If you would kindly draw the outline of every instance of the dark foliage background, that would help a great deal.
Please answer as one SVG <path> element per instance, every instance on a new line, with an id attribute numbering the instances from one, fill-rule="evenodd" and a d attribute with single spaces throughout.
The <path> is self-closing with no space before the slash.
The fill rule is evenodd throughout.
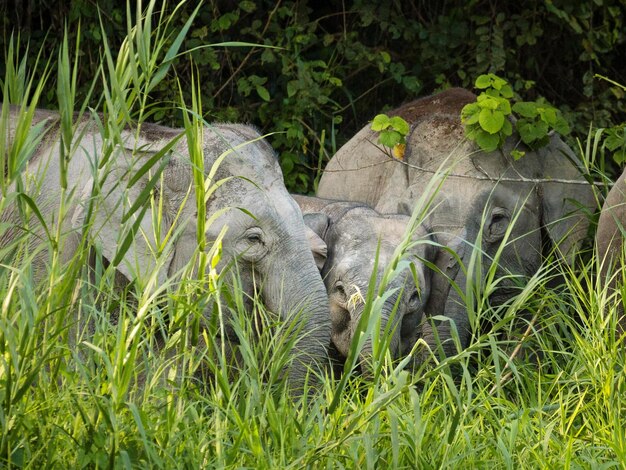
<path id="1" fill-rule="evenodd" d="M 573 127 L 575 136 L 585 138 L 591 125 L 598 128 L 626 122 L 626 106 L 622 89 L 594 76 L 598 74 L 626 85 L 626 37 L 624 0 L 530 0 L 522 2 L 473 0 L 469 1 L 387 1 L 361 0 L 327 1 L 301 0 L 207 0 L 202 6 L 182 49 L 194 50 L 176 64 L 175 71 L 160 84 L 153 97 L 156 102 L 176 102 L 181 79 L 183 90 L 189 90 L 192 69 L 199 70 L 207 119 L 245 121 L 257 125 L 263 132 L 279 132 L 270 138 L 279 153 L 288 188 L 302 193 L 313 190 L 317 173 L 334 151 L 377 113 L 423 95 L 451 86 L 471 87 L 477 75 L 491 71 L 509 80 L 523 99 L 531 100 L 542 96 L 563 111 Z M 102 26 L 111 47 L 115 50 L 126 33 L 126 0 L 76 0 L 69 2 L 42 0 L 0 0 L 2 50 L 6 50 L 11 33 L 19 35 L 22 48 L 29 44 L 32 59 L 42 45 L 52 58 L 66 25 L 73 40 L 80 31 L 81 90 L 85 94 L 101 62 Z M 170 125 L 180 125 L 179 116 L 167 107 L 152 118 Z M 243 41 L 275 47 L 199 47 L 226 41 Z M 197 4 L 185 4 L 172 29 L 180 29 Z M 42 105 L 55 108 L 55 88 L 52 83 Z M 607 158 L 608 171 L 616 172 L 616 165 Z M 4 75 L 4 59 L 0 65 L 0 74 Z M 97 106 L 97 89 L 92 105 Z"/>

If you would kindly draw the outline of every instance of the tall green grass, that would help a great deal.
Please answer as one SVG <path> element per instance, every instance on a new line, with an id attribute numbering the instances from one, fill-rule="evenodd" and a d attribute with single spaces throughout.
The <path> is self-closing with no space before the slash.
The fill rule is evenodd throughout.
<path id="1" fill-rule="evenodd" d="M 151 102 L 149 92 L 180 55 L 181 34 L 168 31 L 168 19 L 158 14 L 154 1 L 128 25 L 128 37 L 117 55 L 103 45 L 101 74 L 103 115 L 92 114 L 75 94 L 78 45 L 63 43 L 42 77 L 30 76 L 17 47 L 7 51 L 7 73 L 1 83 L 5 98 L 22 107 L 14 144 L 7 146 L 8 102 L 2 108 L 0 151 L 3 167 L 1 217 L 19 200 L 22 229 L 0 252 L 0 466 L 8 468 L 213 468 L 236 467 L 271 468 L 576 468 L 623 467 L 626 460 L 626 410 L 625 351 L 616 333 L 612 298 L 597 280 L 595 255 L 571 269 L 549 259 L 511 302 L 495 309 L 482 302 L 473 310 L 475 331 L 471 345 L 459 354 L 409 372 L 386 354 L 385 336 L 375 334 L 386 283 L 405 266 L 402 255 L 412 243 L 408 237 L 398 249 L 396 262 L 389 267 L 379 291 L 372 287 L 367 295 L 367 313 L 358 331 L 374 336 L 374 375 L 361 376 L 354 370 L 364 336 L 357 335 L 342 377 L 328 373 L 319 388 L 294 403 L 288 393 L 282 370 L 292 358 L 293 335 L 281 334 L 288 327 L 254 298 L 253 311 L 246 313 L 235 270 L 221 275 L 211 269 L 220 256 L 219 244 L 204 246 L 205 225 L 198 226 L 198 252 L 178 281 L 158 285 L 155 275 L 132 286 L 121 286 L 114 270 L 95 249 L 90 253 L 85 229 L 77 253 L 65 264 L 58 258 L 64 235 L 59 226 L 47 227 L 45 238 L 33 240 L 33 229 L 44 220 L 33 201 L 20 196 L 24 166 L 41 138 L 41 129 L 31 129 L 30 118 L 43 88 L 55 85 L 59 95 L 63 158 L 71 158 L 81 113 L 97 119 L 107 143 L 94 176 L 106 175 L 107 161 L 127 124 L 139 127 L 161 105 Z M 201 212 L 214 183 L 206 179 L 201 152 L 202 107 L 196 92 L 192 104 L 178 103 L 185 112 L 185 137 L 194 163 L 194 191 L 189 197 Z M 201 318 L 208 304 L 229 310 L 214 318 L 230 317 L 237 336 L 236 361 L 231 360 L 227 344 L 217 340 L 218 324 L 206 329 Z M 147 189 L 135 211 L 148 211 L 158 225 L 162 208 L 159 197 Z M 44 277 L 36 279 L 32 261 L 43 252 L 48 258 Z M 429 201 L 423 201 L 411 222 L 417 226 L 425 216 Z M 522 342 L 526 349 L 541 351 L 534 361 L 515 351 Z M 161 183 L 157 160 L 148 172 L 155 188 Z M 123 237 L 136 235 L 130 216 L 121 230 Z M 176 236 L 174 232 L 159 243 L 164 251 Z M 518 336 L 520 318 L 529 311 L 530 318 Z M 491 290 L 499 280 L 489 275 L 484 290 Z M 94 184 L 92 212 L 97 210 L 98 186 Z M 490 320 L 491 330 L 479 331 L 481 319 Z M 2 217 L 0 238 L 9 228 Z"/>

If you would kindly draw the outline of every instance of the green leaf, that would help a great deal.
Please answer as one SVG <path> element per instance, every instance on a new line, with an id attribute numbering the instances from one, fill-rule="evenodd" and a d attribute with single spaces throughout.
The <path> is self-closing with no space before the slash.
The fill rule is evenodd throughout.
<path id="1" fill-rule="evenodd" d="M 268 91 L 265 87 L 261 85 L 257 85 L 256 87 L 256 91 L 260 98 L 261 97 L 264 101 L 269 102 L 270 100 L 270 95 Z"/>
<path id="2" fill-rule="evenodd" d="M 497 149 L 500 142 L 499 136 L 496 134 L 491 134 L 481 131 L 476 133 L 476 142 L 484 152 L 489 152 L 493 151 Z"/>
<path id="3" fill-rule="evenodd" d="M 371 128 L 374 131 L 381 131 L 389 127 L 390 125 L 390 120 L 388 116 L 384 114 L 377 114 L 372 121 Z"/>
<path id="4" fill-rule="evenodd" d="M 499 132 L 502 128 L 504 124 L 505 118 L 503 113 L 499 111 L 494 111 L 490 109 L 482 109 L 479 115 L 479 121 L 480 125 L 483 129 L 491 134 L 495 134 Z"/>
<path id="5" fill-rule="evenodd" d="M 539 108 L 539 113 L 542 119 L 548 124 L 552 126 L 556 123 L 557 116 L 556 111 L 554 108 L 550 107 L 545 107 L 543 108 Z"/>
<path id="6" fill-rule="evenodd" d="M 461 111 L 461 119 L 466 125 L 470 125 L 478 122 L 478 115 L 481 109 L 479 105 L 475 102 L 469 103 L 464 106 Z"/>
<path id="7" fill-rule="evenodd" d="M 487 95 L 481 94 L 478 98 L 478 105 L 479 105 L 481 109 L 487 109 L 494 110 L 498 109 L 499 105 L 499 104 L 498 100 L 492 97 Z"/>
<path id="8" fill-rule="evenodd" d="M 465 115 L 467 116 L 462 117 L 462 122 L 467 126 L 478 123 L 479 119 L 479 115 L 480 113 L 479 111 L 471 114 Z"/>
<path id="9" fill-rule="evenodd" d="M 527 144 L 531 143 L 534 139 L 532 135 L 532 131 L 533 125 L 527 120 L 518 120 L 516 124 L 516 129 L 522 141 Z"/>
<path id="10" fill-rule="evenodd" d="M 528 145 L 532 145 L 536 144 L 539 140 L 547 136 L 548 127 L 546 123 L 542 121 L 535 122 L 526 120 L 519 120 L 516 127 L 519 134 L 523 142 Z"/>
<path id="11" fill-rule="evenodd" d="M 408 135 L 410 127 L 408 123 L 404 119 L 399 116 L 395 116 L 390 119 L 390 121 L 391 127 L 397 131 L 402 135 L 404 136 Z"/>
<path id="12" fill-rule="evenodd" d="M 299 82 L 296 80 L 292 80 L 287 83 L 287 93 L 288 97 L 293 97 L 296 93 L 299 87 Z"/>
<path id="13" fill-rule="evenodd" d="M 616 129 L 610 129 L 606 131 L 607 136 L 604 140 L 604 144 L 606 148 L 610 151 L 614 151 L 620 147 L 626 146 L 626 137 L 624 134 L 620 135 Z"/>
<path id="14" fill-rule="evenodd" d="M 513 98 L 513 91 L 509 84 L 505 85 L 500 89 L 501 96 L 508 99 Z"/>
<path id="15" fill-rule="evenodd" d="M 543 121 L 538 121 L 540 122 L 537 122 L 535 127 L 536 127 L 537 138 L 539 139 L 545 137 L 548 133 L 550 129 L 549 124 Z"/>
<path id="16" fill-rule="evenodd" d="M 507 81 L 493 74 L 489 74 L 491 78 L 492 82 L 492 87 L 497 90 L 501 91 L 503 87 L 507 85 Z"/>
<path id="17" fill-rule="evenodd" d="M 511 151 L 511 155 L 515 161 L 519 160 L 521 158 L 526 154 L 524 153 L 526 152 L 515 149 Z"/>
<path id="18" fill-rule="evenodd" d="M 378 141 L 381 144 L 387 147 L 392 147 L 399 143 L 401 143 L 404 137 L 398 132 L 394 130 L 387 130 L 382 132 L 381 131 Z"/>
<path id="19" fill-rule="evenodd" d="M 617 164 L 621 165 L 625 163 L 626 161 L 626 150 L 619 150 L 621 151 L 616 151 L 613 155 L 613 159 Z"/>
<path id="20" fill-rule="evenodd" d="M 255 2 L 248 0 L 244 0 L 239 3 L 239 7 L 244 11 L 247 13 L 251 13 L 256 10 L 256 6 Z"/>
<path id="21" fill-rule="evenodd" d="M 489 75 L 481 75 L 476 79 L 475 83 L 475 87 L 479 89 L 485 89 L 491 87 L 492 83 L 492 81 Z"/>
<path id="22" fill-rule="evenodd" d="M 568 123 L 563 117 L 559 116 L 558 116 L 554 125 L 552 126 L 554 130 L 558 133 L 562 135 L 565 135 L 570 133 L 570 128 Z"/>
<path id="23" fill-rule="evenodd" d="M 465 130 L 465 134 L 467 138 L 473 141 L 476 141 L 476 137 L 478 132 L 484 132 L 477 123 L 473 125 L 470 125 L 466 126 Z"/>
<path id="24" fill-rule="evenodd" d="M 502 135 L 506 137 L 510 136 L 513 132 L 513 128 L 511 122 L 507 119 L 505 119 L 501 132 Z"/>
<path id="25" fill-rule="evenodd" d="M 536 103 L 532 102 L 518 102 L 513 105 L 512 110 L 521 116 L 528 118 L 535 118 L 538 114 L 537 107 Z"/>
<path id="26" fill-rule="evenodd" d="M 343 81 L 339 78 L 335 77 L 330 77 L 328 80 L 330 81 L 328 82 L 338 87 L 340 87 L 343 85 Z"/>
<path id="27" fill-rule="evenodd" d="M 499 106 L 498 110 L 502 112 L 505 116 L 507 116 L 511 114 L 511 106 L 510 102 L 506 99 L 502 98 L 499 98 Z"/>

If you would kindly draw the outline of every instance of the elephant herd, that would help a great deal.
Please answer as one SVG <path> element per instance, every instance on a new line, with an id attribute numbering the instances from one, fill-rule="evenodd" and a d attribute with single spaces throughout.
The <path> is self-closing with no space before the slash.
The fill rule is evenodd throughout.
<path id="1" fill-rule="evenodd" d="M 275 153 L 254 128 L 237 124 L 217 124 L 204 127 L 200 140 L 206 191 L 203 202 L 195 199 L 191 149 L 181 131 L 149 123 L 122 131 L 112 146 L 103 137 L 94 117 L 84 118 L 75 129 L 72 155 L 67 165 L 67 188 L 60 189 L 59 115 L 38 109 L 30 126 L 37 145 L 24 168 L 23 184 L 2 194 L 9 201 L 21 192 L 36 202 L 44 219 L 30 224 L 33 240 L 44 234 L 44 224 L 57 224 L 65 236 L 59 253 L 68 262 L 84 235 L 128 282 L 154 277 L 158 283 L 182 278 L 198 254 L 201 227 L 209 248 L 218 240 L 222 249 L 217 271 L 237 266 L 238 284 L 250 306 L 256 297 L 287 322 L 303 322 L 288 375 L 294 387 L 301 387 L 309 371 L 323 372 L 331 348 L 341 357 L 348 356 L 363 311 L 369 286 L 386 283 L 378 327 L 388 338 L 389 351 L 395 359 L 409 354 L 420 337 L 430 349 L 450 356 L 469 344 L 471 327 L 467 308 L 482 294 L 495 306 L 513 298 L 540 266 L 547 253 L 556 253 L 570 263 L 589 229 L 589 215 L 598 208 L 595 193 L 583 175 L 579 160 L 557 135 L 552 135 L 548 145 L 515 161 L 510 153 L 520 143 L 511 137 L 502 148 L 486 154 L 465 138 L 459 111 L 476 97 L 466 90 L 453 89 L 406 104 L 390 113 L 404 118 L 410 125 L 404 160 L 394 159 L 377 144 L 377 136 L 367 125 L 338 151 L 325 168 L 315 197 L 288 194 Z M 626 212 L 618 205 L 626 200 L 623 175 L 606 202 L 616 209 L 602 211 L 597 243 L 601 253 L 620 253 Z M 8 246 L 21 233 L 18 211 L 9 202 L 1 213 L 0 248 Z M 14 138 L 19 112 L 11 107 L 8 142 Z M 372 340 L 366 340 L 360 353 L 363 365 L 372 353 Z M 48 256 L 41 252 L 33 267 L 44 271 Z M 208 306 L 203 321 L 208 324 L 214 309 Z M 150 205 L 148 193 L 159 203 Z M 487 285 L 488 276 L 499 280 Z M 388 276 L 390 264 L 396 275 Z"/>

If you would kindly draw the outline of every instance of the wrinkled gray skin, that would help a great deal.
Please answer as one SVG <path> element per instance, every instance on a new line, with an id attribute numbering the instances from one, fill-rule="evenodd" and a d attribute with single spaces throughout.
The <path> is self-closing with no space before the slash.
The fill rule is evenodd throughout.
<path id="1" fill-rule="evenodd" d="M 229 209 L 211 223 L 207 232 L 207 242 L 215 240 L 224 226 L 228 228 L 223 239 L 223 251 L 218 271 L 236 259 L 244 294 L 253 298 L 256 288 L 268 309 L 278 313 L 285 319 L 302 310 L 305 336 L 298 342 L 298 354 L 289 373 L 292 386 L 296 389 L 302 385 L 308 366 L 317 366 L 326 361 L 330 335 L 329 307 L 324 285 L 307 244 L 307 236 L 300 209 L 286 190 L 275 153 L 252 127 L 236 124 L 217 124 L 203 129 L 203 152 L 206 175 L 221 154 L 230 151 L 217 170 L 215 181 L 234 176 L 219 187 L 206 204 L 207 219 L 226 207 L 245 209 Z M 161 256 L 155 257 L 155 230 L 149 207 L 141 222 L 142 233 L 136 236 L 117 269 L 129 282 L 140 276 L 144 280 L 156 270 L 159 285 L 181 273 L 197 249 L 196 235 L 197 215 L 187 143 L 184 137 L 177 142 L 155 190 L 164 206 L 158 238 L 164 239 L 178 214 L 177 239 Z M 103 198 L 96 203 L 89 237 L 100 246 L 105 259 L 114 260 L 121 238 L 122 216 L 134 202 L 149 179 L 147 174 L 129 189 L 129 178 L 149 159 L 182 131 L 151 124 L 143 124 L 137 137 L 135 130 L 122 132 L 123 148 L 117 147 L 108 164 L 97 172 Z M 74 254 L 92 189 L 94 172 L 102 155 L 103 140 L 91 118 L 85 118 L 79 126 L 74 143 L 79 145 L 69 164 L 68 191 L 74 194 L 63 222 L 63 232 L 68 235 L 61 250 L 66 261 Z M 30 160 L 25 174 L 36 176 L 40 182 L 40 190 L 30 184 L 27 193 L 32 194 L 50 224 L 57 216 L 60 197 L 58 115 L 41 109 L 35 115 L 33 125 L 44 121 L 48 132 Z M 15 236 L 15 229 L 9 229 L 0 237 L 0 246 Z M 17 118 L 16 110 L 12 108 L 10 138 Z M 134 148 L 142 148 L 132 160 L 130 151 Z M 2 218 L 11 219 L 9 210 Z M 226 332 L 230 338 L 236 337 L 233 332 Z M 210 311 L 205 316 L 208 321 Z"/>
<path id="2" fill-rule="evenodd" d="M 624 269 L 623 263 L 624 249 L 624 238 L 626 231 L 626 171 L 625 169 L 605 199 L 598 222 L 596 238 L 597 251 L 601 265 L 600 270 L 601 279 L 606 282 L 611 290 L 621 288 L 623 277 L 621 273 Z M 619 320 L 618 325 L 620 334 L 626 332 L 626 317 L 624 317 L 623 300 L 618 296 L 618 310 Z"/>
<path id="3" fill-rule="evenodd" d="M 567 260 L 587 232 L 588 220 L 584 213 L 586 207 L 591 213 L 597 206 L 592 189 L 581 176 L 577 156 L 555 135 L 551 135 L 549 145 L 533 152 L 520 143 L 514 134 L 501 149 L 486 154 L 465 138 L 460 116 L 461 107 L 475 99 L 474 94 L 462 89 L 452 89 L 412 102 L 388 114 L 402 116 L 411 125 L 404 162 L 390 158 L 375 145 L 377 137 L 368 124 L 338 151 L 327 166 L 319 184 L 318 197 L 366 202 L 381 213 L 411 212 L 425 192 L 435 193 L 431 214 L 427 222 L 438 241 L 450 250 L 440 249 L 435 262 L 442 274 L 433 275 L 430 298 L 426 306 L 422 336 L 431 348 L 436 348 L 438 335 L 444 354 L 456 353 L 456 348 L 451 339 L 451 322 L 455 323 L 463 348 L 469 343 L 470 328 L 465 301 L 446 276 L 465 294 L 469 280 L 449 251 L 456 252 L 465 266 L 469 266 L 473 243 L 479 243 L 483 252 L 481 273 L 472 281 L 482 293 L 481 283 L 501 243 L 506 241 L 497 269 L 497 276 L 513 275 L 499 283 L 489 298 L 492 305 L 502 304 L 516 293 L 526 277 L 533 275 L 540 265 L 544 248 L 557 244 Z M 514 147 L 527 152 L 518 162 L 509 155 Z M 441 188 L 428 190 L 428 184 L 437 172 Z M 545 181 L 551 178 L 573 180 L 580 184 Z M 436 315 L 447 317 L 439 321 L 429 320 Z M 442 177 L 441 170 L 450 172 L 446 178 Z"/>
<path id="4" fill-rule="evenodd" d="M 347 357 L 356 328 L 364 310 L 364 302 L 374 267 L 377 250 L 380 245 L 376 278 L 376 288 L 380 285 L 386 267 L 392 262 L 396 249 L 400 244 L 409 225 L 410 217 L 403 215 L 382 215 L 365 205 L 351 202 L 341 202 L 297 195 L 293 197 L 302 209 L 305 221 L 326 243 L 327 253 L 317 253 L 329 298 L 332 327 L 331 339 L 342 358 Z M 424 306 L 430 291 L 430 270 L 424 264 L 433 260 L 434 250 L 426 230 L 420 226 L 413 235 L 412 241 L 423 241 L 414 244 L 405 256 L 415 269 L 417 285 L 408 267 L 387 284 L 387 291 L 396 290 L 385 302 L 381 310 L 380 335 L 387 329 L 391 334 L 389 347 L 392 357 L 397 358 L 407 354 L 416 342 Z M 362 349 L 361 362 L 365 365 L 372 352 L 372 342 L 369 338 Z M 397 309 L 394 314 L 394 307 L 397 303 Z"/>

